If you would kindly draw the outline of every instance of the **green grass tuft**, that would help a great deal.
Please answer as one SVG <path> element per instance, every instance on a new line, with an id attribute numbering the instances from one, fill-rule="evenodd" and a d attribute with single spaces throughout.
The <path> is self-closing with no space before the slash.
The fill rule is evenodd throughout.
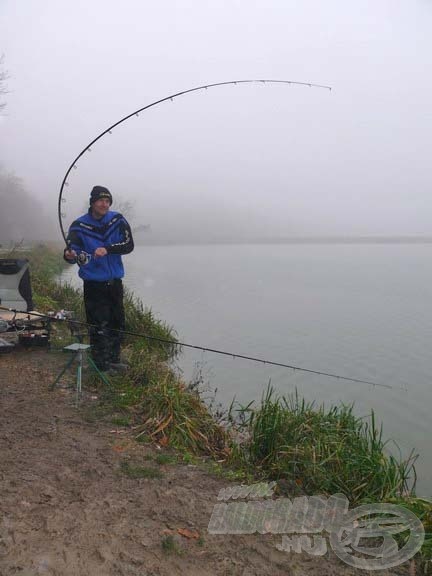
<path id="1" fill-rule="evenodd" d="M 282 479 L 295 484 L 306 494 L 332 494 L 340 492 L 346 495 L 351 503 L 371 501 L 376 502 L 413 493 L 415 481 L 414 455 L 404 460 L 398 459 L 387 451 L 388 445 L 382 438 L 382 427 L 377 427 L 373 411 L 368 420 L 354 416 L 353 406 L 315 407 L 314 403 L 308 403 L 294 395 L 287 398 L 276 396 L 270 385 L 263 396 L 260 407 L 254 410 L 250 405 L 245 409 L 240 408 L 244 429 L 248 440 L 233 450 L 232 461 L 254 468 L 264 477 L 277 480 Z"/>
<path id="2" fill-rule="evenodd" d="M 111 423 L 117 426 L 126 427 L 130 426 L 131 422 L 131 420 L 130 416 L 115 416 L 111 418 Z"/>
<path id="3" fill-rule="evenodd" d="M 141 478 L 154 479 L 159 479 L 163 477 L 162 473 L 159 469 L 148 467 L 131 465 L 129 462 L 123 461 L 120 466 L 121 472 L 130 478 L 137 479 Z"/>
<path id="4" fill-rule="evenodd" d="M 175 455 L 165 454 L 159 454 L 155 456 L 154 460 L 157 464 L 162 465 L 171 465 L 177 463 L 178 459 Z"/>
<path id="5" fill-rule="evenodd" d="M 170 535 L 166 535 L 162 538 L 161 545 L 162 549 L 164 553 L 171 554 L 182 555 L 183 551 L 180 549 L 173 536 L 173 535 L 168 534 Z"/>

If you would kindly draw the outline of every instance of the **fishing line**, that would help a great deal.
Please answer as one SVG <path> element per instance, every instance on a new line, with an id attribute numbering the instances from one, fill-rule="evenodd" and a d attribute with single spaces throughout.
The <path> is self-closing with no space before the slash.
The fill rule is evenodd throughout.
<path id="1" fill-rule="evenodd" d="M 297 366 L 239 354 L 201 346 L 161 338 L 133 331 L 117 329 L 109 329 L 110 331 L 155 341 L 158 342 L 181 347 L 185 347 L 227 356 L 264 364 L 269 365 L 287 368 L 295 371 L 324 376 L 331 378 L 370 385 L 390 389 L 395 389 L 395 387 L 390 385 L 367 380 L 348 377 L 332 373 L 329 373 Z M 101 328 L 99 326 L 82 321 L 63 318 L 58 318 L 35 312 L 28 312 L 0 306 L 0 310 L 6 311 L 44 318 L 57 322 L 71 322 L 75 324 L 93 328 Z"/>
<path id="2" fill-rule="evenodd" d="M 266 79 L 249 79 L 245 80 L 235 80 L 204 85 L 185 90 L 168 96 L 153 102 L 132 112 L 110 126 L 93 139 L 77 156 L 70 165 L 62 181 L 58 201 L 58 216 L 61 233 L 67 246 L 66 236 L 62 219 L 65 215 L 62 211 L 62 203 L 67 202 L 63 196 L 64 188 L 69 185 L 67 180 L 71 171 L 77 168 L 77 162 L 86 152 L 90 152 L 93 145 L 107 134 L 112 134 L 112 130 L 132 117 L 138 117 L 141 112 L 164 102 L 171 101 L 180 96 L 197 91 L 206 90 L 213 87 L 251 83 L 297 85 L 312 88 L 318 88 L 331 90 L 331 86 L 286 80 Z M 111 329 L 114 331 L 136 337 L 144 338 L 171 345 L 180 346 L 232 357 L 269 365 L 287 368 L 295 371 L 299 371 L 357 383 L 361 383 L 391 389 L 395 388 L 390 385 L 328 373 L 292 365 L 215 349 L 191 344 L 173 341 L 127 330 Z M 56 321 L 69 321 L 65 319 L 53 318 L 49 316 L 32 312 L 33 315 Z M 99 327 L 85 322 L 73 320 L 74 323 L 90 327 L 97 328 Z M 15 311 L 12 309 L 0 307 L 0 309 Z M 19 312 L 25 314 L 31 314 L 26 312 Z"/>
<path id="3" fill-rule="evenodd" d="M 213 87 L 231 85 L 255 83 L 267 84 L 276 84 L 295 85 L 313 88 L 317 88 L 331 90 L 330 86 L 321 85 L 317 84 L 287 80 L 265 79 L 248 79 L 246 80 L 235 80 L 209 84 L 185 90 L 168 96 L 153 102 L 127 115 L 107 128 L 91 141 L 78 155 L 73 161 L 69 167 L 63 179 L 60 190 L 58 201 L 58 216 L 61 233 L 67 246 L 66 234 L 63 225 L 62 218 L 66 217 L 62 210 L 62 203 L 67 202 L 63 196 L 63 192 L 65 187 L 69 186 L 67 179 L 70 173 L 73 169 L 77 169 L 77 161 L 87 152 L 91 152 L 91 146 L 107 134 L 112 134 L 112 130 L 127 120 L 133 117 L 138 117 L 141 112 L 169 100 L 171 101 L 180 96 L 197 91 L 206 90 Z"/>

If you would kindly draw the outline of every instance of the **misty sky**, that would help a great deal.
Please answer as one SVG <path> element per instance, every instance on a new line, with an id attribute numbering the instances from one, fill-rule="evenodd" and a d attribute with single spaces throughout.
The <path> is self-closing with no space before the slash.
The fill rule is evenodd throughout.
<path id="1" fill-rule="evenodd" d="M 154 236 L 168 239 L 267 236 L 432 234 L 432 172 L 431 165 L 432 115 L 432 0 L 325 0 L 229 0 L 128 1 L 0 0 L 0 49 L 10 75 L 6 109 L 0 121 L 0 164 L 22 178 L 29 193 L 40 200 L 55 221 L 59 188 L 70 162 L 97 134 L 128 113 L 169 94 L 206 83 L 247 78 L 273 78 L 332 85 L 332 92 L 301 87 L 248 85 L 217 88 L 169 101 L 127 122 L 94 146 L 72 173 L 66 195 L 66 224 L 83 211 L 93 184 L 107 185 L 116 199 L 131 202 L 135 206 L 134 224 L 150 224 Z"/>

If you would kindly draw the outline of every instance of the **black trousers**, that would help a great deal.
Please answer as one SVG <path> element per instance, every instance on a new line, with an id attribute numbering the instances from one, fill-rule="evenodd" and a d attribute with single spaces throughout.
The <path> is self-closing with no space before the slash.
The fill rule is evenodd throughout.
<path id="1" fill-rule="evenodd" d="M 110 362 L 120 362 L 120 346 L 123 339 L 123 334 L 117 331 L 125 329 L 125 318 L 123 300 L 123 285 L 121 279 L 115 279 L 108 282 L 84 281 L 84 299 L 87 322 L 96 326 L 89 329 L 91 350 L 93 359 L 98 368 L 103 371 L 108 369 Z"/>

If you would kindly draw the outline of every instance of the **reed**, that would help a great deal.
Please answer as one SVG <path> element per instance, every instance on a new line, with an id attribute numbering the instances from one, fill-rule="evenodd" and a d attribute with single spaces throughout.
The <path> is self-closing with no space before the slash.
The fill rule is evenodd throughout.
<path id="1" fill-rule="evenodd" d="M 381 426 L 377 426 L 374 413 L 367 418 L 355 416 L 352 406 L 341 405 L 328 408 L 309 403 L 294 394 L 287 397 L 277 396 L 270 385 L 262 398 L 261 405 L 256 409 L 250 405 L 245 408 L 241 407 L 236 411 L 241 413 L 242 428 L 247 440 L 233 452 L 233 459 L 249 467 L 253 466 L 262 476 L 273 479 L 282 479 L 297 487 L 306 494 L 332 494 L 340 492 L 346 495 L 352 503 L 363 502 L 376 502 L 414 494 L 415 482 L 415 454 L 410 454 L 405 460 L 391 452 L 389 443 L 383 440 Z"/>

